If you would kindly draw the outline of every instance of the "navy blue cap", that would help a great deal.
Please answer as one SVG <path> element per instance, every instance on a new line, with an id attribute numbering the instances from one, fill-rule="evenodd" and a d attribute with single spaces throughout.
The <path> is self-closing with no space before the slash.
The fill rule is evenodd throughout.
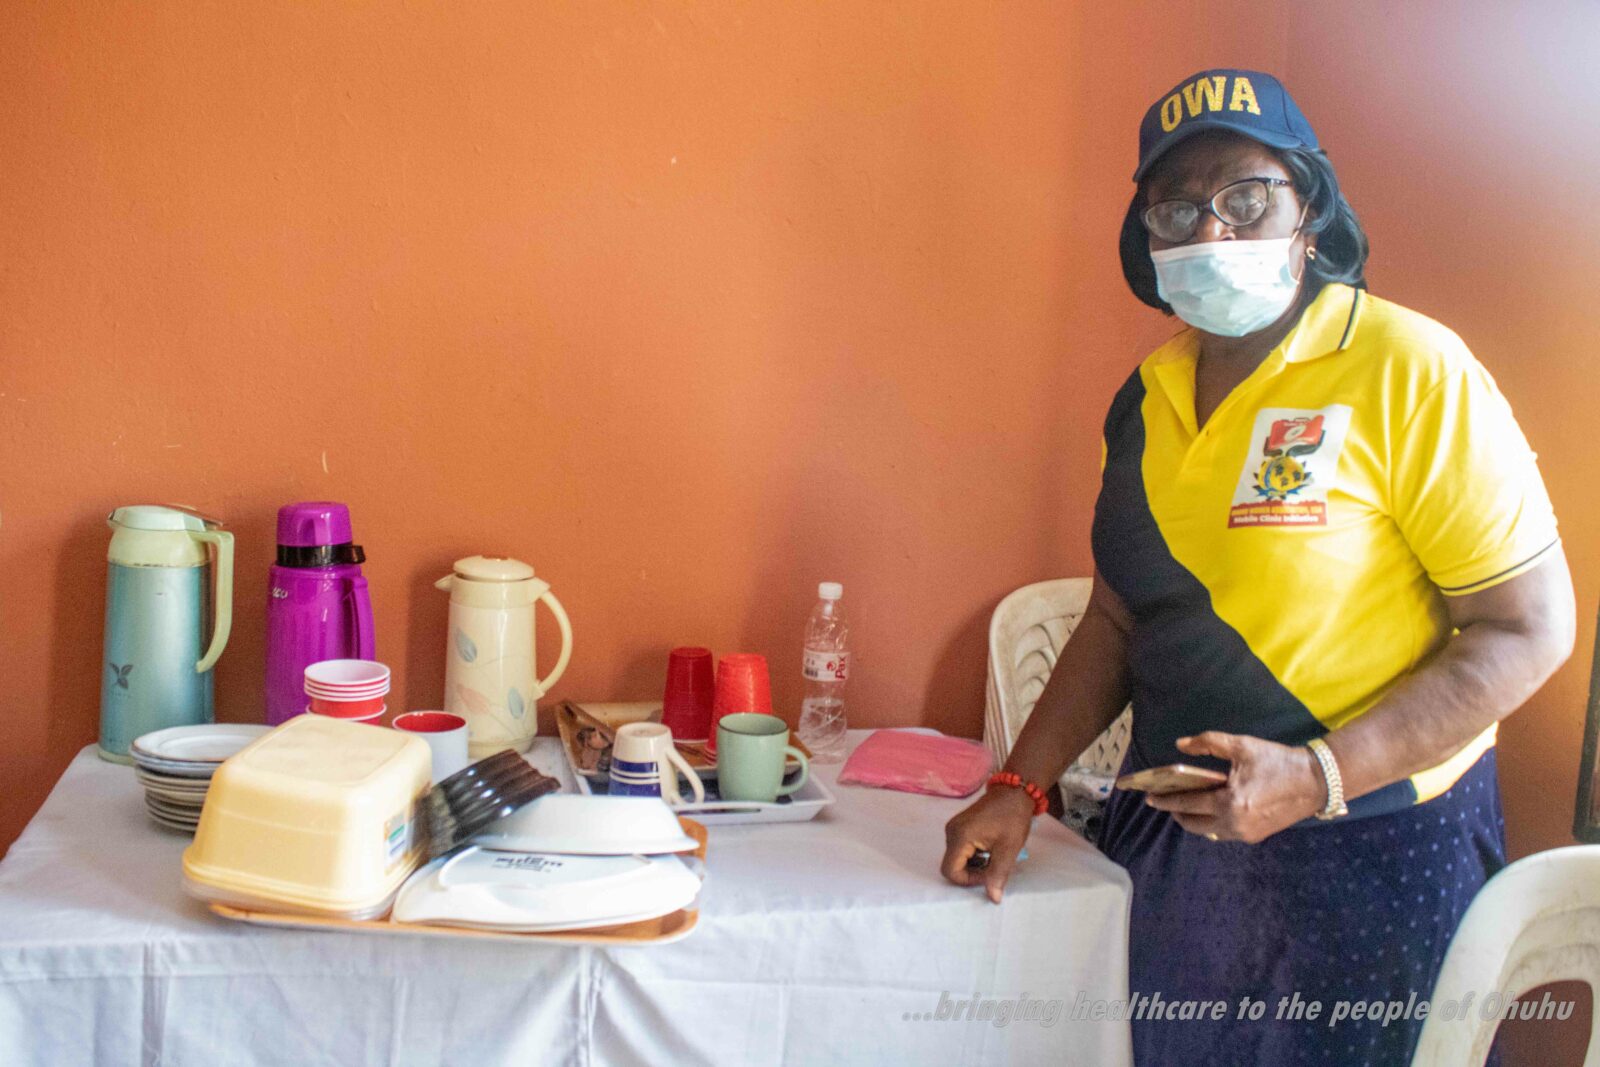
<path id="1" fill-rule="evenodd" d="M 1190 76 L 1150 107 L 1140 125 L 1139 160 L 1133 179 L 1139 182 L 1152 165 L 1176 144 L 1205 130 L 1231 130 L 1275 148 L 1319 148 L 1317 138 L 1308 121 L 1278 80 L 1267 73 L 1235 69 L 1213 69 Z"/>

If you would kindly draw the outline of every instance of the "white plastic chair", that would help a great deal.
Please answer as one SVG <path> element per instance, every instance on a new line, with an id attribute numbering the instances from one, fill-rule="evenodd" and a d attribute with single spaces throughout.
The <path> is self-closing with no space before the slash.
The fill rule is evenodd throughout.
<path id="1" fill-rule="evenodd" d="M 1500 1022 L 1500 1014 L 1491 1010 L 1488 1020 L 1482 1014 L 1483 1000 L 1496 992 L 1506 1001 L 1553 981 L 1582 980 L 1600 994 L 1600 844 L 1560 848 L 1538 853 L 1513 863 L 1491 878 L 1471 903 L 1448 949 L 1411 1067 L 1482 1067 Z M 1600 1013 L 1596 1011 L 1584 1067 L 1600 1067 Z M 1464 1018 L 1444 1018 L 1439 1012 L 1452 1001 L 1459 1005 L 1468 992 L 1474 995 Z"/>
<path id="2" fill-rule="evenodd" d="M 1038 700 L 1064 646 L 1085 614 L 1092 586 L 1091 578 L 1054 579 L 1025 586 L 1004 597 L 991 616 L 984 739 L 998 763 L 1003 763 Z M 1066 810 L 1062 820 L 1082 832 L 1089 818 L 1097 815 L 1109 792 L 1126 749 L 1131 729 L 1131 707 L 1123 712 L 1073 763 L 1059 780 Z"/>

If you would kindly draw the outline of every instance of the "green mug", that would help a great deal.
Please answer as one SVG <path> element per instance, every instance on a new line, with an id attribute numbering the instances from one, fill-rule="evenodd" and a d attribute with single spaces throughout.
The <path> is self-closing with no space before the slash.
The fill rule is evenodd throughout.
<path id="1" fill-rule="evenodd" d="M 809 762 L 804 754 L 789 744 L 789 728 L 783 720 L 773 715 L 754 713 L 738 713 L 724 716 L 717 723 L 717 768 L 718 792 L 722 800 L 771 803 L 779 796 L 792 794 L 805 784 L 809 775 Z M 791 755 L 799 761 L 802 772 L 792 785 L 782 785 L 787 757 Z"/>

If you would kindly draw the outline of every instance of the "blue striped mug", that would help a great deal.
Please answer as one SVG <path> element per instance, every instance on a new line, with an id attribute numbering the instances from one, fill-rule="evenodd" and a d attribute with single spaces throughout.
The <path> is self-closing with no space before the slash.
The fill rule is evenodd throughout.
<path id="1" fill-rule="evenodd" d="M 678 781 L 680 771 L 689 784 L 696 804 L 704 800 L 703 783 L 674 745 L 670 729 L 658 723 L 630 723 L 617 729 L 612 748 L 609 794 L 620 796 L 658 796 L 673 806 L 683 803 Z"/>

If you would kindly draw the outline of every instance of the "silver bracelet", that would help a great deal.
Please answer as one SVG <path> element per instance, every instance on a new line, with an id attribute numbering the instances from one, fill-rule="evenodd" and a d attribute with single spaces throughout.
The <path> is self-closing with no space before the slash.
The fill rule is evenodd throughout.
<path id="1" fill-rule="evenodd" d="M 1327 791 L 1327 800 L 1325 808 L 1316 814 L 1317 819 L 1330 820 L 1348 814 L 1348 808 L 1345 802 L 1342 780 L 1338 765 L 1331 749 L 1322 738 L 1314 738 L 1307 744 L 1319 763 L 1325 780 Z"/>

